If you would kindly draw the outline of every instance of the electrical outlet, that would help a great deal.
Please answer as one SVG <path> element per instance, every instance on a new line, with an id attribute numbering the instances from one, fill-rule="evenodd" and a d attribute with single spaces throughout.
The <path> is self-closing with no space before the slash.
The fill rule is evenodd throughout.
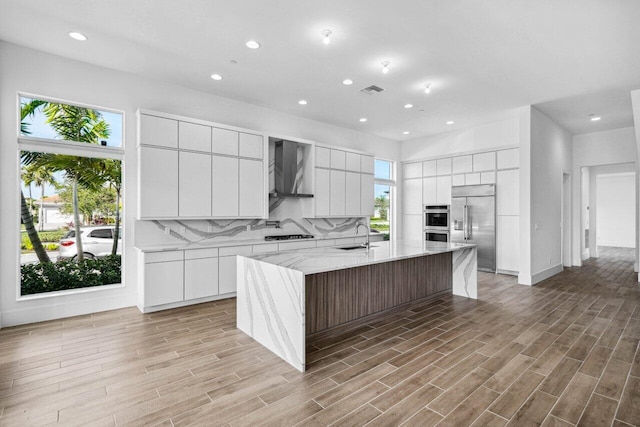
<path id="1" fill-rule="evenodd" d="M 185 226 L 181 226 L 180 229 L 180 233 L 181 235 L 185 235 L 186 233 L 186 228 Z"/>
<path id="2" fill-rule="evenodd" d="M 171 234 L 171 230 L 170 227 L 166 226 L 164 227 L 164 231 L 166 235 L 170 235 Z"/>
<path id="3" fill-rule="evenodd" d="M 252 227 L 251 224 L 247 224 L 246 229 L 246 231 L 251 231 Z"/>
<path id="4" fill-rule="evenodd" d="M 209 233 L 213 232 L 213 226 L 209 225 L 208 224 L 207 231 Z"/>

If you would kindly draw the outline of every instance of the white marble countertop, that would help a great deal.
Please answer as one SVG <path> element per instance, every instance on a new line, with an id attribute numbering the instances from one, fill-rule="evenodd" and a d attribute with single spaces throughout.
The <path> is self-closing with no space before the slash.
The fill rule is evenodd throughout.
<path id="1" fill-rule="evenodd" d="M 373 242 L 368 253 L 363 249 L 344 250 L 339 247 L 325 247 L 266 253 L 247 256 L 250 258 L 309 274 L 331 271 L 409 258 L 457 251 L 465 248 L 477 246 L 470 244 L 412 241 L 397 240 L 399 241 L 387 241 Z"/>

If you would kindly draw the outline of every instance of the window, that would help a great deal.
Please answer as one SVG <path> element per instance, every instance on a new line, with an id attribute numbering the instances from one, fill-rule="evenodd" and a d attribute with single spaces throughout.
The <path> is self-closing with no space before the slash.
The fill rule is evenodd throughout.
<path id="1" fill-rule="evenodd" d="M 120 226 L 123 196 L 122 173 L 122 143 L 123 113 L 25 95 L 20 97 L 20 134 L 18 139 L 21 165 L 20 259 L 21 277 L 18 295 L 47 294 L 81 288 L 121 284 L 121 235 Z"/>
<path id="2" fill-rule="evenodd" d="M 384 234 L 385 241 L 391 239 L 391 233 L 393 222 L 393 207 L 395 186 L 394 167 L 394 162 L 380 159 L 376 159 L 374 173 L 375 177 L 374 196 L 374 215 L 371 219 L 371 229 Z"/>

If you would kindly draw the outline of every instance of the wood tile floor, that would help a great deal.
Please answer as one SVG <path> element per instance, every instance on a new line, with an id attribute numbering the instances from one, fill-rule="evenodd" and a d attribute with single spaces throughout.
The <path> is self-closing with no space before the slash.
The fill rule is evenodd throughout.
<path id="1" fill-rule="evenodd" d="M 514 277 L 480 273 L 479 301 L 447 296 L 350 330 L 318 337 L 308 344 L 309 371 L 302 375 L 235 329 L 235 299 L 144 315 L 132 308 L 0 330 L 0 425 L 165 425 L 208 425 L 255 426 L 270 425 L 409 426 L 452 425 L 495 426 L 508 425 L 583 426 L 640 425 L 640 292 L 633 269 L 634 250 L 602 248 L 600 259 L 589 261 L 583 268 L 571 268 L 533 288 L 517 285 Z"/>

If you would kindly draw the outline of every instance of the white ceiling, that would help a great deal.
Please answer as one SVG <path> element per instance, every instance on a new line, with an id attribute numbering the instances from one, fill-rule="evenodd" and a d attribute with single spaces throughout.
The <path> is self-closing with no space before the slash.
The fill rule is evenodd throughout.
<path id="1" fill-rule="evenodd" d="M 640 1 L 636 0 L 315 0 L 103 0 L 2 0 L 0 7 L 0 39 L 71 58 L 171 82 L 210 93 L 249 102 L 328 123 L 359 130 L 395 140 L 405 140 L 496 120 L 524 105 L 536 105 L 574 134 L 633 125 L 629 91 L 640 88 Z M 372 83 L 385 89 L 384 93 L 368 96 L 358 91 Z M 67 33 L 73 30 L 85 33 L 90 39 L 83 43 L 68 38 Z M 333 30 L 332 44 L 324 46 L 320 32 L 325 29 Z M 262 48 L 254 51 L 244 47 L 249 38 L 260 41 Z M 390 73 L 382 75 L 380 62 L 390 60 Z M 587 120 L 590 112 L 604 117 L 598 124 Z M 426 82 L 432 83 L 432 93 L 426 96 L 422 89 Z M 214 72 L 225 76 L 219 83 L 208 78 Z M 356 82 L 350 87 L 341 83 L 345 77 Z M 308 106 L 298 106 L 298 99 L 308 99 Z M 402 107 L 408 102 L 416 106 L 409 111 Z M 445 126 L 447 120 L 455 120 L 456 125 Z M 367 123 L 359 123 L 359 117 L 368 117 Z"/>

